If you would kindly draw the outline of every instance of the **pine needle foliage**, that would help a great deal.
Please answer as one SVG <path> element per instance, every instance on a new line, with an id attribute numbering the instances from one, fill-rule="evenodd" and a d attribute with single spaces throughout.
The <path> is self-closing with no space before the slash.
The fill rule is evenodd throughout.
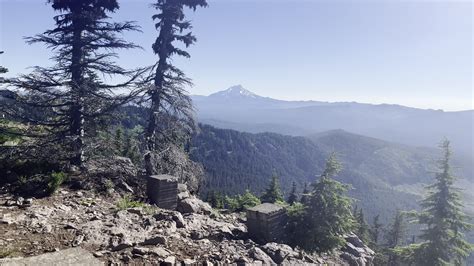
<path id="1" fill-rule="evenodd" d="M 172 64 L 172 57 L 179 56 L 189 58 L 190 54 L 182 48 L 180 44 L 188 47 L 196 42 L 196 37 L 189 31 L 192 27 L 191 22 L 185 19 L 185 9 L 195 10 L 199 7 L 207 7 L 207 0 L 158 0 L 151 6 L 160 12 L 152 17 L 156 22 L 155 27 L 159 32 L 158 36 L 152 46 L 153 51 L 158 57 L 158 61 L 153 67 L 148 78 L 144 82 L 144 92 L 143 101 L 148 108 L 148 119 L 145 131 L 146 145 L 145 165 L 147 174 L 153 174 L 158 171 L 154 165 L 157 160 L 155 156 L 157 152 L 167 149 L 169 145 L 180 145 L 187 140 L 196 127 L 191 99 L 185 88 L 192 85 L 191 80 L 176 66 Z"/>
<path id="2" fill-rule="evenodd" d="M 279 177 L 275 174 L 274 174 L 268 187 L 265 192 L 260 198 L 260 200 L 264 203 L 271 203 L 284 202 L 283 194 L 282 194 L 279 182 Z"/>
<path id="3" fill-rule="evenodd" d="M 292 245 L 300 247 L 308 251 L 326 252 L 346 244 L 343 235 L 354 229 L 355 222 L 351 212 L 352 200 L 346 194 L 350 187 L 333 179 L 341 171 L 341 165 L 337 160 L 335 154 L 331 154 L 327 160 L 325 169 L 317 181 L 312 184 L 312 189 L 308 196 L 307 203 L 303 204 L 297 204 L 290 213 L 288 232 L 289 240 Z"/>
<path id="4" fill-rule="evenodd" d="M 95 128 L 100 122 L 100 118 L 108 115 L 119 106 L 131 100 L 136 92 L 124 95 L 117 93 L 118 90 L 130 92 L 134 83 L 144 70 L 127 70 L 115 63 L 116 50 L 138 48 L 134 44 L 126 41 L 119 36 L 128 31 L 136 31 L 140 29 L 132 22 L 128 21 L 121 23 L 111 22 L 109 15 L 120 9 L 117 0 L 49 0 L 47 1 L 58 14 L 54 17 L 55 27 L 41 34 L 26 38 L 28 44 L 42 43 L 55 52 L 51 58 L 55 65 L 49 67 L 34 66 L 33 73 L 6 80 L 6 84 L 16 89 L 16 100 L 10 105 L 2 106 L 1 111 L 13 119 L 29 126 L 17 133 L 36 140 L 27 146 L 29 150 L 16 152 L 23 158 L 26 153 L 33 157 L 53 153 L 76 166 L 81 166 L 87 151 L 87 140 L 95 136 Z M 125 81 L 121 83 L 111 83 L 109 78 L 122 77 Z M 53 150 L 44 153 L 45 148 L 54 146 Z"/>
<path id="5" fill-rule="evenodd" d="M 398 249 L 398 254 L 407 262 L 421 266 L 461 265 L 473 249 L 473 245 L 469 243 L 465 240 L 464 233 L 472 229 L 473 225 L 467 222 L 468 218 L 464 213 L 460 190 L 454 186 L 456 178 L 451 171 L 451 156 L 452 154 L 449 140 L 444 140 L 440 146 L 443 152 L 443 156 L 438 162 L 439 166 L 439 170 L 435 177 L 435 182 L 427 187 L 427 194 L 421 203 L 423 210 L 419 213 L 415 214 L 416 220 L 423 228 L 419 238 L 422 242 Z"/>
<path id="6" fill-rule="evenodd" d="M 289 195 L 287 200 L 288 204 L 292 205 L 298 201 L 298 198 L 296 188 L 296 182 L 293 182 L 292 185 L 292 189 L 290 193 L 290 195 Z"/>

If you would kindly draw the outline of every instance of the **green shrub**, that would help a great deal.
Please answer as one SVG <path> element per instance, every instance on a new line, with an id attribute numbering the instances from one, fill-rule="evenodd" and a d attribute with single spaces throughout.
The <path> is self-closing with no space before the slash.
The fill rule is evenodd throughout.
<path id="1" fill-rule="evenodd" d="M 104 181 L 104 186 L 107 191 L 111 190 L 115 188 L 115 184 L 109 179 L 108 179 Z"/>
<path id="2" fill-rule="evenodd" d="M 63 172 L 54 172 L 50 174 L 50 177 L 47 185 L 49 194 L 50 193 L 53 193 L 66 181 L 67 175 Z"/>
<path id="3" fill-rule="evenodd" d="M 260 204 L 261 203 L 259 198 L 257 197 L 248 190 L 246 190 L 244 194 L 240 196 L 239 197 L 239 206 L 241 210 L 245 210 L 249 208 L 251 208 Z"/>
<path id="4" fill-rule="evenodd" d="M 146 205 L 142 202 L 136 201 L 131 199 L 131 197 L 127 195 L 128 196 L 125 196 L 117 202 L 117 209 L 121 210 L 125 210 L 131 208 L 139 207 L 143 207 Z"/>
<path id="5" fill-rule="evenodd" d="M 237 195 L 233 197 L 230 197 L 226 196 L 225 199 L 225 204 L 228 209 L 232 211 L 243 211 L 247 209 L 255 206 L 261 203 L 259 198 L 253 194 L 248 190 L 247 189 L 243 195 Z"/>

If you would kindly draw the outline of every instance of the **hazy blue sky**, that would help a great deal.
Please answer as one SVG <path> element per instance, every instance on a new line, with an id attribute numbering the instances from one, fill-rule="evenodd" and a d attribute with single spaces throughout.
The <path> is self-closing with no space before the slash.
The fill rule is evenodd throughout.
<path id="1" fill-rule="evenodd" d="M 176 63 L 193 79 L 195 86 L 189 90 L 193 94 L 208 94 L 238 83 L 260 95 L 283 99 L 342 101 L 354 101 L 374 103 L 394 103 L 418 107 L 451 110 L 473 109 L 472 77 L 473 73 L 472 34 L 472 5 L 471 1 L 340 1 L 265 0 L 239 1 L 211 1 L 209 7 L 190 14 L 198 40 L 197 44 L 190 49 L 191 60 L 176 59 Z M 0 62 L 11 70 L 11 75 L 29 72 L 28 66 L 49 64 L 50 52 L 41 45 L 27 46 L 21 38 L 41 32 L 53 26 L 52 9 L 42 0 L 0 0 L 0 49 L 6 51 L 0 58 Z M 156 35 L 151 18 L 154 11 L 148 7 L 152 0 L 121 0 L 121 11 L 112 15 L 115 20 L 137 20 L 144 32 L 126 35 L 145 49 L 121 53 L 120 63 L 130 67 L 148 65 L 156 59 L 150 49 Z"/>

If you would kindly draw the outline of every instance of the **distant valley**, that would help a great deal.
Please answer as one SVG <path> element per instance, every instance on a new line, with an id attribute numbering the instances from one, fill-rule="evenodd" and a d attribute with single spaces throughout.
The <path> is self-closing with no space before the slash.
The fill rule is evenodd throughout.
<path id="1" fill-rule="evenodd" d="M 450 112 L 412 108 L 398 105 L 375 105 L 350 102 L 332 103 L 316 101 L 283 101 L 257 95 L 239 85 L 207 96 L 193 96 L 199 122 L 213 126 L 203 126 L 200 134 L 194 137 L 191 153 L 193 159 L 204 164 L 208 178 L 204 190 L 215 189 L 228 193 L 237 193 L 249 188 L 258 193 L 264 189 L 273 171 L 281 176 L 282 187 L 287 192 L 291 186 L 291 182 L 296 181 L 301 192 L 305 182 L 310 182 L 321 172 L 325 158 L 331 152 L 336 152 L 343 163 L 344 169 L 339 178 L 354 187 L 351 193 L 369 213 L 369 217 L 381 212 L 386 219 L 397 207 L 404 210 L 415 208 L 425 185 L 433 181 L 439 151 L 436 145 L 445 137 L 451 140 L 455 156 L 453 164 L 457 175 L 461 177 L 458 185 L 465 189 L 466 202 L 470 211 L 474 213 L 473 133 L 474 111 Z"/>
<path id="2" fill-rule="evenodd" d="M 417 208 L 423 185 L 432 181 L 436 169 L 435 162 L 439 155 L 439 150 L 428 148 L 416 148 L 405 145 L 392 143 L 339 130 L 330 131 L 311 136 L 311 138 L 286 136 L 273 133 L 265 133 L 253 134 L 201 125 L 201 132 L 194 137 L 190 149 L 191 159 L 203 163 L 207 176 L 201 192 L 204 196 L 209 191 L 214 190 L 229 194 L 241 193 L 247 188 L 258 194 L 266 188 L 273 172 L 280 177 L 283 191 L 288 193 L 294 180 L 300 193 L 303 189 L 304 184 L 312 182 L 322 171 L 326 157 L 332 152 L 336 152 L 342 163 L 344 168 L 338 178 L 339 180 L 352 185 L 351 195 L 359 200 L 357 204 L 365 209 L 369 218 L 379 213 L 387 220 L 397 208 L 407 210 Z M 463 171 L 458 171 L 457 175 L 469 175 L 471 170 L 463 167 Z M 455 164 L 460 165 L 459 160 L 456 156 Z M 464 181 L 468 186 L 472 186 L 471 182 Z"/>
<path id="3" fill-rule="evenodd" d="M 225 90 L 206 96 L 193 96 L 193 101 L 196 108 L 198 117 L 201 122 L 219 127 L 254 133 L 271 132 L 297 136 L 304 136 L 335 129 L 341 129 L 353 133 L 399 143 L 415 146 L 435 147 L 445 136 L 451 140 L 455 152 L 463 157 L 466 163 L 472 163 L 473 157 L 473 135 L 474 111 L 446 112 L 439 110 L 427 110 L 387 104 L 378 105 L 349 102 L 333 103 L 314 101 L 283 101 L 257 95 L 238 85 Z"/>

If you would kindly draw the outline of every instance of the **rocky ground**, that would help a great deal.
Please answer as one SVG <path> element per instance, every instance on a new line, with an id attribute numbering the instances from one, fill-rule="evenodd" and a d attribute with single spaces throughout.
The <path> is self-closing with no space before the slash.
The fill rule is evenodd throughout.
<path id="1" fill-rule="evenodd" d="M 0 194 L 0 257 L 7 258 L 0 261 L 0 265 L 8 261 L 8 257 L 27 257 L 77 247 L 87 250 L 98 259 L 108 265 L 130 264 L 135 265 L 151 264 L 180 265 L 225 265 L 229 264 L 250 265 L 271 265 L 275 264 L 292 265 L 319 265 L 323 264 L 344 265 L 369 265 L 374 253 L 362 244 L 356 236 L 348 236 L 349 242 L 345 248 L 332 254 L 319 256 L 307 254 L 283 244 L 271 243 L 260 245 L 248 238 L 244 214 L 224 213 L 214 210 L 207 204 L 192 196 L 181 187 L 179 212 L 165 210 L 146 204 L 129 208 L 124 203 L 123 196 L 111 189 L 106 193 L 98 193 L 91 190 L 77 190 L 61 189 L 50 197 L 38 199 L 15 197 L 5 192 Z"/>

